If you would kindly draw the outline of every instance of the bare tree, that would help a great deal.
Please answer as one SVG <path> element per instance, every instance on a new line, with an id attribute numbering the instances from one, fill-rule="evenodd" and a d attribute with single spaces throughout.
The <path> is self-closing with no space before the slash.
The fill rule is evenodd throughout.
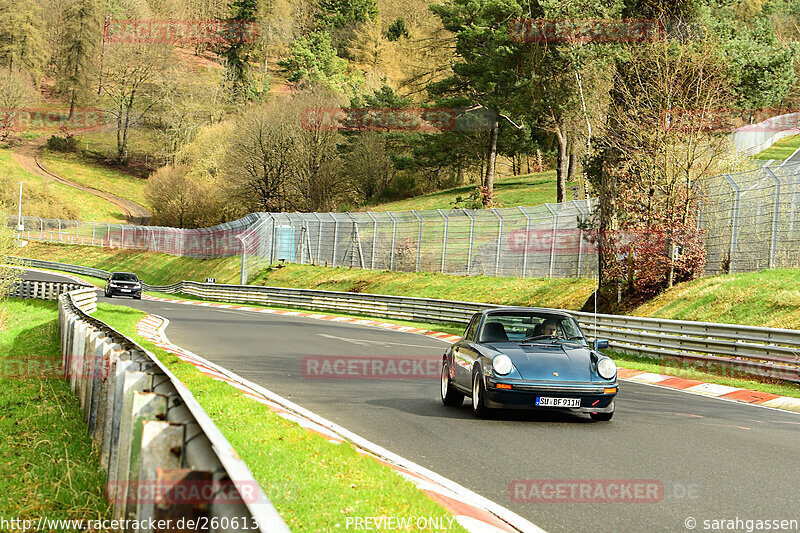
<path id="1" fill-rule="evenodd" d="M 300 116 L 304 109 L 331 107 L 332 100 L 323 95 L 310 93 L 296 96 L 292 102 L 293 118 L 292 154 L 291 207 L 301 211 L 332 211 L 343 198 L 347 190 L 347 180 L 342 171 L 341 162 L 337 147 L 343 140 L 342 135 L 337 131 L 319 122 L 310 121 L 301 125 Z"/>
<path id="2" fill-rule="evenodd" d="M 117 161 L 123 163 L 128 162 L 127 148 L 130 128 L 138 124 L 157 102 L 158 82 L 167 67 L 171 52 L 169 47 L 150 44 L 141 44 L 117 43 L 107 49 L 103 67 L 105 72 L 102 89 L 112 105 L 108 112 L 116 121 Z"/>
<path id="3" fill-rule="evenodd" d="M 267 105 L 254 107 L 247 111 L 237 119 L 235 130 L 228 143 L 228 153 L 224 165 L 226 175 L 249 204 L 262 211 L 284 211 L 288 206 L 287 187 L 292 171 L 292 153 L 293 141 L 291 128 L 288 122 L 289 115 L 283 102 L 275 101 Z"/>

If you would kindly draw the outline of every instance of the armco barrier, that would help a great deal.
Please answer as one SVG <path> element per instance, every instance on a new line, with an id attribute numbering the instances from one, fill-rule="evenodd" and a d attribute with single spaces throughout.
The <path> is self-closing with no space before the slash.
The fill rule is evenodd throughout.
<path id="1" fill-rule="evenodd" d="M 263 492 L 247 467 L 186 387 L 151 353 L 86 312 L 95 306 L 96 296 L 94 289 L 82 289 L 59 296 L 59 318 L 63 366 L 72 390 L 78 397 L 89 432 L 100 452 L 101 465 L 107 470 L 108 496 L 113 506 L 113 518 L 123 520 L 172 520 L 170 530 L 182 530 L 288 532 L 288 528 Z M 152 531 L 141 527 L 137 531 Z M 122 530 L 133 530 L 129 525 Z"/>
<path id="2" fill-rule="evenodd" d="M 729 324 L 697 322 L 617 315 L 594 314 L 570 311 L 589 334 L 595 337 L 608 339 L 612 349 L 659 358 L 670 358 L 726 368 L 736 373 L 748 374 L 800 382 L 800 331 Z M 145 290 L 192 295 L 203 299 L 333 311 L 407 320 L 465 324 L 473 314 L 482 310 L 501 306 L 481 303 L 373 294 L 257 286 L 211 284 L 183 281 L 169 286 L 144 286 Z M 23 259 L 25 265 L 59 269 L 59 264 Z M 86 268 L 73 265 L 62 265 L 74 272 Z"/>
<path id="3" fill-rule="evenodd" d="M 15 281 L 8 294 L 10 297 L 25 299 L 35 299 L 54 300 L 58 298 L 61 294 L 81 288 L 83 285 L 77 283 L 28 280 Z"/>

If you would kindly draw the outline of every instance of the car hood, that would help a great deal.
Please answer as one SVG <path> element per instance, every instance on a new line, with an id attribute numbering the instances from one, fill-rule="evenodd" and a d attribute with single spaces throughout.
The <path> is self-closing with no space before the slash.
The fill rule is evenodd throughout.
<path id="1" fill-rule="evenodd" d="M 588 382 L 592 380 L 591 371 L 591 351 L 587 348 L 569 344 L 542 344 L 520 345 L 509 343 L 502 346 L 494 346 L 498 351 L 508 356 L 523 379 L 541 381 L 575 381 Z"/>

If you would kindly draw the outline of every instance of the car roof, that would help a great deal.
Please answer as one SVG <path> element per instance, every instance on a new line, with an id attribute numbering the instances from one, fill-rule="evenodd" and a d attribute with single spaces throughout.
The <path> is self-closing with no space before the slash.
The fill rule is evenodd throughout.
<path id="1" fill-rule="evenodd" d="M 482 311 L 484 315 L 508 312 L 537 312 L 560 315 L 567 317 L 573 317 L 568 311 L 557 309 L 533 307 L 503 307 L 501 308 L 493 308 Z"/>
<path id="2" fill-rule="evenodd" d="M 119 274 L 125 274 L 137 276 L 135 275 L 137 274 L 130 272 L 116 271 L 118 272 L 112 272 L 111 276 L 112 275 Z"/>

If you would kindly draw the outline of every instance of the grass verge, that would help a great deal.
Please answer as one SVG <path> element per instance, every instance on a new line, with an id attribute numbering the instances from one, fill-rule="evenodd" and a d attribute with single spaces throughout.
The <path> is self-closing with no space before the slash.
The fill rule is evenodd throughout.
<path id="1" fill-rule="evenodd" d="M 501 207 L 532 206 L 556 202 L 556 174 L 554 170 L 537 173 L 503 178 L 496 181 L 494 185 L 495 200 Z M 376 211 L 396 211 L 442 209 L 451 209 L 458 196 L 465 200 L 476 190 L 476 185 L 470 184 L 401 200 L 366 207 L 365 210 Z M 567 200 L 573 199 L 575 182 L 567 184 Z"/>
<path id="2" fill-rule="evenodd" d="M 100 303 L 94 316 L 153 351 L 160 359 L 191 391 L 249 467 L 257 480 L 291 529 L 297 531 L 328 531 L 344 527 L 347 516 L 451 517 L 448 512 L 428 498 L 411 483 L 398 474 L 369 457 L 362 456 L 350 445 L 332 443 L 324 438 L 280 417 L 267 407 L 246 397 L 238 390 L 224 383 L 203 375 L 193 366 L 158 348 L 136 334 L 136 324 L 145 314 L 138 310 Z M 454 523 L 456 531 L 465 531 Z"/>
<path id="3" fill-rule="evenodd" d="M 338 268 L 290 264 L 285 267 L 265 269 L 250 284 L 261 285 L 410 296 L 490 303 L 503 305 L 547 307 L 578 310 L 592 293 L 595 284 L 592 279 L 569 278 L 561 279 L 525 279 L 509 277 L 469 276 L 460 276 L 436 273 L 412 273 Z"/>
<path id="4" fill-rule="evenodd" d="M 680 284 L 635 309 L 633 315 L 660 318 L 729 323 L 777 328 L 800 329 L 800 269 L 775 269 L 756 272 L 711 276 Z"/>
<path id="5" fill-rule="evenodd" d="M 148 284 L 157 285 L 165 285 L 183 280 L 204 281 L 206 277 L 215 277 L 218 283 L 239 283 L 240 257 L 233 257 L 214 259 L 201 259 L 173 256 L 165 254 L 118 249 L 110 250 L 98 247 L 31 242 L 17 253 L 28 258 L 68 263 L 111 271 L 133 271 Z"/>
<path id="6" fill-rule="evenodd" d="M 144 192 L 147 180 L 127 174 L 111 168 L 100 166 L 76 154 L 63 153 L 44 150 L 41 157 L 43 165 L 50 171 L 76 183 L 125 198 L 144 206 L 148 205 Z"/>
<path id="7" fill-rule="evenodd" d="M 46 180 L 39 176 L 26 171 L 13 159 L 11 150 L 0 149 L 0 183 L 0 200 L 4 200 L 7 205 L 17 207 L 18 181 L 23 181 L 23 209 L 26 216 L 40 216 L 46 218 L 55 218 L 76 219 L 88 221 L 99 220 L 110 222 L 126 221 L 118 207 L 103 199 L 52 180 Z"/>
<path id="8" fill-rule="evenodd" d="M 0 376 L 0 486 L 0 517 L 36 520 L 40 517 L 55 519 L 94 520 L 110 518 L 110 509 L 104 498 L 105 473 L 101 471 L 98 457 L 93 451 L 78 403 L 67 382 L 44 368 L 55 369 L 61 363 L 57 319 L 57 303 L 48 301 L 11 299 L 3 302 L 4 321 L 0 326 L 0 363 L 4 372 Z M 20 363 L 25 372 L 19 373 Z"/>
<path id="9" fill-rule="evenodd" d="M 800 135 L 795 135 L 780 140 L 772 146 L 758 154 L 755 158 L 762 160 L 768 160 L 772 159 L 777 160 L 784 160 L 791 156 L 800 146 Z"/>

